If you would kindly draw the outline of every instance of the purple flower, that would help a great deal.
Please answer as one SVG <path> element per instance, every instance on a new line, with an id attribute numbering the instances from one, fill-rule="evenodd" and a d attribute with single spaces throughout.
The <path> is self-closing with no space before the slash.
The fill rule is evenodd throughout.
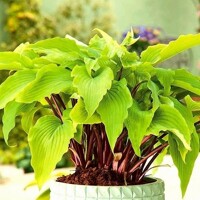
<path id="1" fill-rule="evenodd" d="M 150 44 L 157 44 L 159 41 L 159 37 L 161 33 L 161 29 L 159 28 L 150 27 L 142 26 L 135 26 L 137 27 L 132 27 L 133 32 L 135 36 L 136 37 L 140 37 L 140 40 L 146 42 L 148 42 Z M 123 39 L 126 36 L 127 32 L 126 32 L 124 33 L 123 34 Z"/>

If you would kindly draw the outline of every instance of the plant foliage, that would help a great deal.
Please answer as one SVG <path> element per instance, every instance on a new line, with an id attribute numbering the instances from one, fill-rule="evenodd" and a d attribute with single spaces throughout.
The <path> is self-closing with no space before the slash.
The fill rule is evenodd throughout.
<path id="1" fill-rule="evenodd" d="M 198 154 L 199 142 L 197 134 L 199 121 L 198 114 L 199 104 L 194 99 L 200 96 L 200 78 L 191 74 L 184 69 L 173 70 L 156 68 L 157 64 L 187 49 L 200 44 L 200 34 L 181 36 L 176 40 L 164 45 L 159 44 L 148 48 L 139 57 L 135 52 L 129 53 L 126 46 L 133 44 L 137 41 L 129 33 L 120 45 L 103 31 L 97 30 L 101 36 L 95 35 L 90 41 L 88 46 L 72 38 L 54 38 L 41 41 L 34 44 L 22 44 L 12 53 L 0 53 L 0 68 L 5 68 L 12 71 L 9 76 L 0 86 L 0 105 L 4 110 L 4 119 L 10 118 L 10 120 L 3 120 L 3 131 L 6 142 L 10 131 L 13 126 L 15 116 L 26 116 L 28 112 L 32 116 L 27 118 L 25 129 L 28 133 L 28 138 L 32 156 L 32 163 L 39 186 L 43 185 L 64 153 L 68 150 L 71 154 L 71 158 L 77 168 L 97 167 L 115 171 L 124 176 L 125 183 L 140 184 L 154 161 L 165 148 L 169 148 L 169 151 L 178 170 L 183 194 L 184 195 Z M 34 111 L 42 107 L 49 111 L 34 123 Z M 18 58 L 13 62 L 12 56 Z M 187 177 L 185 174 L 187 169 Z"/>
<path id="2" fill-rule="evenodd" d="M 51 16 L 43 10 L 41 8 L 41 0 L 29 0 L 25 1 L 17 0 L 0 0 L 0 4 L 5 8 L 2 13 L 4 17 L 2 20 L 4 29 L 3 40 L 0 44 L 0 51 L 7 50 L 13 50 L 21 43 L 28 42 L 32 43 L 42 39 L 49 38 L 59 35 L 63 37 L 68 34 L 84 41 L 88 41 L 91 36 L 92 31 L 95 27 L 99 27 L 105 31 L 113 34 L 113 19 L 112 10 L 109 1 L 103 0 L 94 1 L 84 0 L 80 0 L 76 1 L 72 0 L 65 0 L 55 11 L 55 13 L 51 13 Z M 26 135 L 21 129 L 20 124 L 18 124 L 18 130 L 16 127 L 12 135 L 9 139 L 11 143 L 16 145 L 16 148 L 12 148 L 12 150 L 5 145 L 2 137 L 2 133 L 0 133 L 0 152 L 1 156 L 0 163 L 14 163 L 18 162 L 18 157 L 23 157 L 21 156 L 22 148 L 26 147 L 23 151 L 28 152 Z M 18 54 L 8 53 L 6 57 L 3 53 L 0 59 L 5 65 L 1 64 L 1 69 L 17 70 L 22 68 L 19 59 L 26 65 L 29 61 L 25 58 L 17 53 Z M 0 81 L 1 83 L 7 76 L 7 71 L 0 71 Z M 58 55 L 54 53 L 54 59 Z M 60 56 L 56 59 L 62 59 Z M 67 56 L 63 53 L 63 57 Z M 2 126 L 2 122 L 0 122 L 0 126 Z M 22 137 L 25 138 L 22 142 Z M 29 116 L 25 116 L 24 119 Z M 14 141 L 16 137 L 17 141 Z"/>

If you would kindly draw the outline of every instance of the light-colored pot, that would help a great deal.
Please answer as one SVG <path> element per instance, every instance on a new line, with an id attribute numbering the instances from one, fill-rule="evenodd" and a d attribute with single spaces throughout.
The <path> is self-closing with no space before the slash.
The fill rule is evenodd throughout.
<path id="1" fill-rule="evenodd" d="M 68 184 L 57 182 L 53 182 L 50 186 L 51 193 L 50 196 L 50 200 L 165 200 L 164 189 L 164 182 L 160 179 L 156 179 L 156 181 L 151 183 L 141 185 L 125 186 L 98 186 L 78 185 Z"/>

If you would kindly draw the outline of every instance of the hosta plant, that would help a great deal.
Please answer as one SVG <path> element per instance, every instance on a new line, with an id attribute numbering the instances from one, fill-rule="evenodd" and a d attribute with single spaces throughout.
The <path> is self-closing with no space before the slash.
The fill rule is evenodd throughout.
<path id="1" fill-rule="evenodd" d="M 41 187 L 48 178 L 63 154 L 68 151 L 77 170 L 91 169 L 110 171 L 122 178 L 120 184 L 139 184 L 144 182 L 146 173 L 152 168 L 152 164 L 158 156 L 162 157 L 167 151 L 172 156 L 174 163 L 177 168 L 181 182 L 181 188 L 184 196 L 199 150 L 199 144 L 198 131 L 200 104 L 197 100 L 200 95 L 200 78 L 183 69 L 174 70 L 157 68 L 156 65 L 193 46 L 200 44 L 200 34 L 180 36 L 178 39 L 167 44 L 160 44 L 149 47 L 139 56 L 134 52 L 128 52 L 127 47 L 137 42 L 129 32 L 120 45 L 108 35 L 99 29 L 97 34 L 91 39 L 88 45 L 82 43 L 71 37 L 46 39 L 33 44 L 22 44 L 12 52 L 0 52 L 0 70 L 10 70 L 10 75 L 0 86 L 0 108 L 4 109 L 3 122 L 3 132 L 5 141 L 9 146 L 9 133 L 15 126 L 15 119 L 21 118 L 22 127 L 27 133 L 32 156 L 32 165 L 38 185 Z M 44 115 L 38 119 L 37 114 L 38 110 Z"/>

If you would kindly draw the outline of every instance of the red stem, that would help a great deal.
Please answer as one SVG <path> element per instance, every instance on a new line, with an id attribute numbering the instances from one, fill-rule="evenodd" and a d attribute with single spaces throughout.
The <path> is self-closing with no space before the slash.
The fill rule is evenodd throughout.
<path id="1" fill-rule="evenodd" d="M 75 141 L 74 139 L 71 140 L 73 147 L 73 149 L 71 147 L 71 150 L 73 150 L 76 152 L 79 158 L 80 164 L 80 166 L 84 168 L 86 163 L 85 162 L 83 151 L 82 146 Z"/>
<path id="2" fill-rule="evenodd" d="M 152 151 L 146 156 L 141 159 L 137 164 L 133 166 L 133 168 L 129 170 L 129 173 L 132 173 L 138 169 L 138 167 L 150 157 L 156 153 L 160 151 L 166 147 L 167 145 L 168 147 L 168 143 L 166 141 L 165 143 L 159 146 Z"/>
<path id="3" fill-rule="evenodd" d="M 54 97 L 58 100 L 60 104 L 63 108 L 65 111 L 66 109 L 66 107 L 62 99 L 59 94 L 53 94 Z"/>
<path id="4" fill-rule="evenodd" d="M 52 102 L 51 101 L 48 97 L 45 97 L 45 99 L 48 103 L 52 110 L 55 116 L 57 116 L 61 121 L 61 119 L 58 113 L 57 112 L 57 111 L 54 107 Z"/>
<path id="5" fill-rule="evenodd" d="M 77 101 L 76 99 L 71 99 L 72 104 L 72 108 L 73 107 L 76 105 Z"/>
<path id="6" fill-rule="evenodd" d="M 101 168 L 103 167 L 103 151 L 101 138 L 98 130 L 96 126 L 97 125 L 93 125 L 93 127 L 92 128 L 95 134 L 97 141 L 97 146 L 98 160 L 98 167 Z"/>
<path id="7" fill-rule="evenodd" d="M 155 154 L 154 155 L 151 159 L 143 170 L 141 175 L 140 176 L 139 180 L 140 180 L 144 177 L 151 165 L 157 157 L 159 155 L 160 151 Z"/>
<path id="8" fill-rule="evenodd" d="M 141 145 L 142 145 L 148 141 L 149 140 L 150 140 L 153 135 L 148 135 L 150 136 L 145 136 L 143 140 L 142 141 Z"/>
<path id="9" fill-rule="evenodd" d="M 152 139 L 150 146 L 149 144 L 148 147 L 144 149 L 142 154 L 144 155 L 148 155 L 152 150 L 154 146 L 157 142 L 158 141 L 156 136 L 152 135 L 153 136 L 149 139 Z M 144 161 L 141 167 L 141 169 L 143 169 L 146 163 L 146 161 Z M 145 143 L 142 144 L 145 145 Z"/>
<path id="10" fill-rule="evenodd" d="M 145 83 L 146 82 L 148 81 L 143 81 L 139 83 L 132 89 L 131 93 L 132 97 L 134 97 L 141 84 Z"/>
<path id="11" fill-rule="evenodd" d="M 105 168 L 108 169 L 109 168 L 112 162 L 114 156 L 113 155 L 112 151 L 111 150 L 108 156 L 107 163 L 106 161 Z"/>
<path id="12" fill-rule="evenodd" d="M 53 102 L 56 107 L 56 109 L 60 119 L 62 120 L 62 112 L 57 102 L 55 97 L 53 96 L 55 95 L 51 95 L 51 98 Z"/>
<path id="13" fill-rule="evenodd" d="M 86 154 L 86 168 L 88 164 L 88 163 L 92 158 L 92 152 L 94 145 L 94 138 L 95 140 L 94 134 L 91 130 L 90 132 L 90 136 L 88 140 L 90 140 L 88 142 L 88 146 Z M 87 132 L 87 138 L 89 134 Z"/>
<path id="14" fill-rule="evenodd" d="M 132 149 L 132 146 L 130 140 L 128 146 L 127 151 L 125 151 L 125 157 L 122 162 L 118 168 L 118 172 L 121 173 L 125 172 L 127 170 L 128 158 L 130 157 L 130 153 Z"/>
<path id="15" fill-rule="evenodd" d="M 69 148 L 69 149 L 74 156 L 74 160 L 77 168 L 77 166 L 81 166 L 81 162 L 80 158 L 78 154 L 74 148 Z"/>

